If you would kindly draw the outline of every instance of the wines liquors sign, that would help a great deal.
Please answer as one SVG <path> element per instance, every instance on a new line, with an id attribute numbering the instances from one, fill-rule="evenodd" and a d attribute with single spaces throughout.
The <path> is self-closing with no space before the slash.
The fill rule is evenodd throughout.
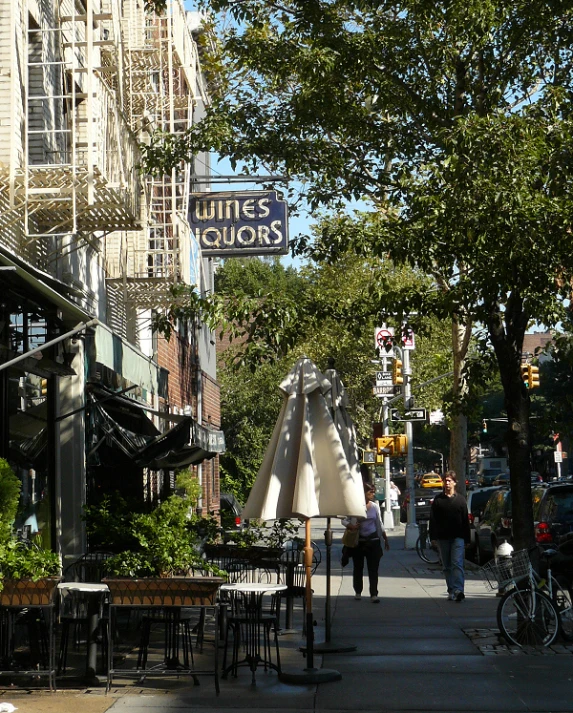
<path id="1" fill-rule="evenodd" d="M 288 226 L 287 205 L 285 201 L 279 199 L 275 191 L 250 191 L 248 192 L 224 192 L 196 194 L 191 196 L 189 217 L 192 231 L 205 256 L 223 257 L 274 254 L 288 254 Z"/>

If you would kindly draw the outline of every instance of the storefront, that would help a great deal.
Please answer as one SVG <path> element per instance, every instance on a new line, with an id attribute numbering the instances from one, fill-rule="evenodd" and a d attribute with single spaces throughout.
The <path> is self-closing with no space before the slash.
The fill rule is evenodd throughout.
<path id="1" fill-rule="evenodd" d="M 23 535 L 36 537 L 46 546 L 56 549 L 62 526 L 61 516 L 62 508 L 61 498 L 62 482 L 60 467 L 62 452 L 60 416 L 62 405 L 69 403 L 69 393 L 73 392 L 73 383 L 83 379 L 83 367 L 77 356 L 79 349 L 71 345 L 74 340 L 78 341 L 94 323 L 88 314 L 61 294 L 61 285 L 45 274 L 20 264 L 0 253 L 0 275 L 2 286 L 0 303 L 0 456 L 8 460 L 20 479 L 22 485 L 20 509 L 16 525 Z"/>

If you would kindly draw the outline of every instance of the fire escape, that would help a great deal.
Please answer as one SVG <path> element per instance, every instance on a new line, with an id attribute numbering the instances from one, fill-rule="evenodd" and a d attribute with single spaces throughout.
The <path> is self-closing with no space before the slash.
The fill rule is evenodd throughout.
<path id="1" fill-rule="evenodd" d="M 120 29 L 119 0 L 75 0 L 75 2 L 57 3 L 51 7 L 40 5 L 29 8 L 25 52 L 26 70 L 22 72 L 22 106 L 23 146 L 22 155 L 8 166 L 0 166 L 0 181 L 8 195 L 7 208 L 2 227 L 18 226 L 17 239 L 19 252 L 26 258 L 34 251 L 36 265 L 53 272 L 53 263 L 64 255 L 88 244 L 98 250 L 101 237 L 114 231 L 133 230 L 140 227 L 139 192 L 132 189 L 139 179 L 137 173 L 138 149 L 136 140 L 127 129 L 117 98 L 122 96 L 122 41 Z"/>
<path id="2" fill-rule="evenodd" d="M 125 3 L 122 21 L 124 48 L 124 75 L 125 87 L 123 111 L 133 132 L 144 142 L 158 129 L 176 135 L 186 132 L 193 122 L 198 90 L 203 94 L 196 47 L 182 2 L 173 0 L 162 16 L 145 15 L 135 3 Z M 122 245 L 108 246 L 108 255 L 113 262 L 108 288 L 121 291 L 123 302 L 139 310 L 158 308 L 169 303 L 169 286 L 177 282 L 194 283 L 194 255 L 198 265 L 198 252 L 194 248 L 187 216 L 191 173 L 190 163 L 181 164 L 168 175 L 144 178 L 144 231 L 125 233 Z"/>

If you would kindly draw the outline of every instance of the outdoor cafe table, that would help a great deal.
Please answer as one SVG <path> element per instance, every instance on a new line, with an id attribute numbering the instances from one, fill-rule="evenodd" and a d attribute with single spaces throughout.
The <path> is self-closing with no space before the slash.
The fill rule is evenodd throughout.
<path id="1" fill-rule="evenodd" d="M 98 683 L 96 672 L 97 658 L 97 637 L 103 604 L 109 594 L 109 588 L 106 584 L 83 582 L 61 582 L 56 586 L 62 600 L 69 595 L 72 599 L 72 606 L 85 598 L 87 610 L 87 646 L 86 669 L 86 682 L 91 685 Z"/>
<path id="2" fill-rule="evenodd" d="M 279 594 L 287 589 L 286 584 L 279 584 L 248 582 L 242 583 L 231 583 L 222 585 L 219 591 L 232 597 L 241 599 L 242 613 L 238 617 L 237 631 L 234 636 L 240 636 L 239 630 L 242 623 L 244 625 L 245 641 L 243 642 L 246 653 L 244 660 L 238 661 L 238 641 L 234 642 L 233 660 L 230 665 L 226 666 L 221 677 L 225 678 L 230 671 L 235 671 L 239 665 L 247 665 L 252 673 L 252 682 L 255 683 L 255 672 L 260 662 L 280 673 L 280 661 L 278 643 L 276 644 L 277 652 L 277 665 L 261 657 L 260 629 L 266 625 L 263 619 L 262 609 L 263 595 L 268 594 Z M 228 648 L 225 644 L 225 654 Z"/>
<path id="3" fill-rule="evenodd" d="M 204 613 L 207 607 L 213 607 L 215 622 L 219 620 L 219 606 L 217 600 L 217 592 L 225 580 L 221 577 L 195 576 L 140 579 L 120 578 L 107 578 L 103 581 L 110 589 L 109 605 L 110 609 L 108 639 L 108 665 L 107 692 L 110 689 L 114 676 L 134 677 L 141 679 L 151 675 L 174 675 L 178 676 L 186 674 L 193 676 L 206 675 L 214 677 L 216 693 L 219 694 L 219 626 L 214 626 L 214 668 L 196 669 L 178 661 L 177 638 L 182 621 L 182 609 L 197 609 Z M 114 624 L 118 608 L 138 610 L 154 618 L 162 619 L 166 627 L 166 641 L 171 649 L 166 652 L 164 664 L 158 667 L 113 668 Z"/>

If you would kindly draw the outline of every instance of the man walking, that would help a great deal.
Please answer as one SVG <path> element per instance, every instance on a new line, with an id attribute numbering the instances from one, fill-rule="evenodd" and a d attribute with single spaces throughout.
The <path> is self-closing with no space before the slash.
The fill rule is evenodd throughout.
<path id="1" fill-rule="evenodd" d="M 470 540 L 470 531 L 466 499 L 456 493 L 457 476 L 454 471 L 449 470 L 442 476 L 443 492 L 437 495 L 434 499 L 431 507 L 429 529 L 430 540 L 437 543 L 440 553 L 447 586 L 448 599 L 460 602 L 465 598 L 464 589 L 464 566 L 465 546 Z"/>

